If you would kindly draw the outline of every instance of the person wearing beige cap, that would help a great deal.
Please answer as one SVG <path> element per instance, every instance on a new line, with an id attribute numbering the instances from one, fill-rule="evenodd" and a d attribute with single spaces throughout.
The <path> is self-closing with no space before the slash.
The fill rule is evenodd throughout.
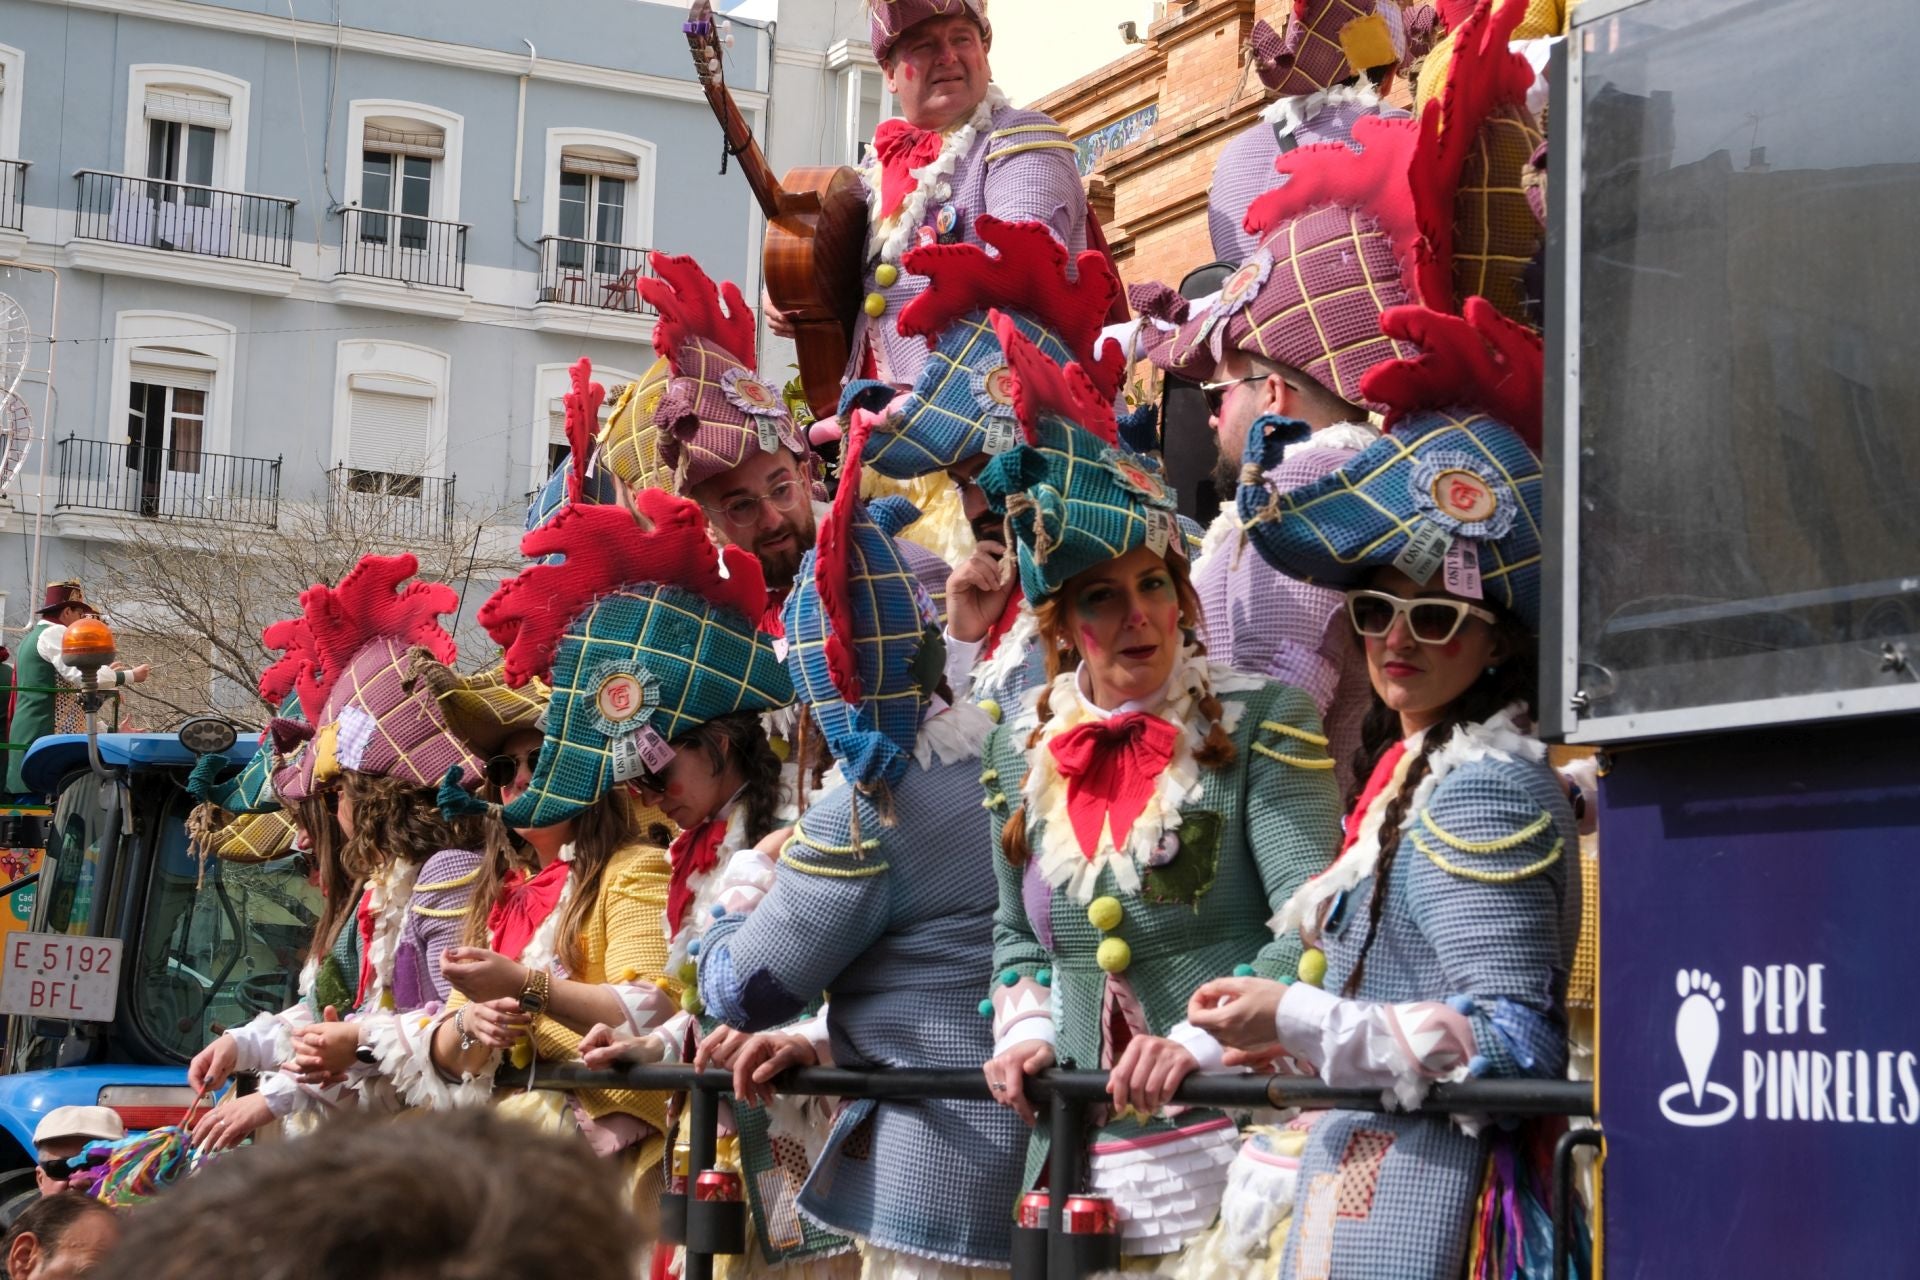
<path id="1" fill-rule="evenodd" d="M 84 731 L 78 696 L 82 673 L 62 660 L 62 643 L 67 627 L 80 619 L 100 616 L 78 581 L 67 580 L 48 584 L 38 622 L 28 629 L 16 653 L 16 691 L 10 732 L 19 735 L 11 740 L 29 744 L 51 733 Z M 113 688 L 144 682 L 150 674 L 150 664 L 131 666 L 116 662 L 110 671 L 100 673 L 100 684 Z M 23 772 L 26 749 L 9 752 L 6 785 L 11 794 L 27 793 Z"/>
<path id="2" fill-rule="evenodd" d="M 125 1136 L 125 1126 L 120 1116 L 109 1107 L 68 1105 L 52 1109 L 39 1122 L 34 1133 L 37 1162 L 36 1180 L 42 1196 L 66 1191 L 71 1170 L 66 1167 L 66 1162 L 79 1154 L 88 1144 L 98 1141 L 117 1141 Z"/>

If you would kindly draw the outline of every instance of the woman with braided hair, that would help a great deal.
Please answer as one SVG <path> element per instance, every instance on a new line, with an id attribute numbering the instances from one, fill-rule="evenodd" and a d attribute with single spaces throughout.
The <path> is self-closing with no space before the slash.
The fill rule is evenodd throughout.
<path id="1" fill-rule="evenodd" d="M 1049 679 L 1025 712 L 1000 727 L 988 744 L 984 777 L 998 886 L 993 977 L 979 1009 L 992 1026 L 995 1052 L 983 1069 L 996 1098 L 1032 1122 L 1023 1077 L 1052 1065 L 1109 1070 L 1111 1107 L 1092 1140 L 1086 1182 L 1115 1205 L 1124 1254 L 1165 1259 L 1180 1252 L 1214 1221 L 1239 1139 L 1233 1119 L 1213 1109 L 1159 1114 L 1188 1073 L 1222 1068 L 1220 1045 L 1185 1021 L 1188 998 L 1205 980 L 1234 972 L 1291 976 L 1300 960 L 1299 939 L 1275 938 L 1266 918 L 1325 863 L 1335 840 L 1338 802 L 1326 740 L 1307 693 L 1212 664 L 1192 636 L 1200 618 L 1168 492 L 1151 465 L 1119 448 L 1104 368 L 1056 365 L 999 312 L 994 313 L 1026 442 L 992 459 L 979 484 L 1008 519 L 1017 543 L 1021 583 L 1047 649 Z M 1029 1142 L 1028 1186 L 1043 1167 L 1048 1139 L 1043 1126 Z"/>
<path id="2" fill-rule="evenodd" d="M 1475 1076 L 1558 1076 L 1567 1064 L 1565 994 L 1579 922 L 1579 877 L 1568 870 L 1578 834 L 1569 805 L 1532 729 L 1539 594 L 1541 469 L 1521 430 L 1538 434 L 1538 404 L 1515 389 L 1540 388 L 1539 342 L 1474 298 L 1462 318 L 1411 307 L 1387 311 L 1383 326 L 1425 354 L 1377 367 L 1363 383 L 1367 394 L 1393 406 L 1387 436 L 1320 481 L 1286 493 L 1245 485 L 1239 507 L 1258 551 L 1283 572 L 1347 590 L 1347 609 L 1364 651 L 1377 702 L 1368 724 L 1365 785 L 1337 861 L 1290 900 L 1274 922 L 1283 935 L 1304 934 L 1323 953 L 1324 986 L 1227 977 L 1200 987 L 1188 1017 L 1234 1048 L 1229 1061 L 1265 1061 L 1282 1054 L 1313 1067 L 1328 1085 L 1381 1089 L 1411 1109 L 1433 1083 Z M 1490 1136 L 1468 1119 L 1334 1111 L 1312 1118 L 1300 1159 L 1281 1277 L 1458 1275 L 1475 1239 L 1481 1196 L 1511 1202 L 1527 1169 L 1510 1146 L 1489 1165 Z M 1248 462 L 1269 465 L 1296 424 L 1271 419 L 1249 440 Z M 1499 368 L 1505 404 L 1470 371 Z M 1499 418 L 1470 406 L 1498 404 Z"/>

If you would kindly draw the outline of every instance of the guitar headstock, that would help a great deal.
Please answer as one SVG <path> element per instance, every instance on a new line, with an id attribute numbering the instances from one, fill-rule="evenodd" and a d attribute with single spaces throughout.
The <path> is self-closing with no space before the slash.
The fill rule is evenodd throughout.
<path id="1" fill-rule="evenodd" d="M 712 10 L 711 0 L 694 0 L 682 28 L 694 57 L 697 73 L 704 83 L 713 84 L 721 82 L 724 52 Z"/>

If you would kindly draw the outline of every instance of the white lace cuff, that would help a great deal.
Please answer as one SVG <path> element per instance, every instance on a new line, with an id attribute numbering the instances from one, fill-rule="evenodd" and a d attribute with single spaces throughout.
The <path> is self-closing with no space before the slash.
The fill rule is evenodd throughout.
<path id="1" fill-rule="evenodd" d="M 279 1014 L 261 1013 L 244 1025 L 228 1031 L 236 1046 L 235 1070 L 243 1072 L 272 1072 L 292 1057 L 293 1049 L 292 1038 L 295 1031 L 314 1022 L 313 1015 L 305 1004 L 299 1004 Z"/>
<path id="2" fill-rule="evenodd" d="M 501 1058 L 497 1051 L 490 1055 L 481 1071 L 453 1081 L 446 1078 L 431 1057 L 433 1033 L 447 1015 L 443 1011 L 433 1014 L 414 1013 L 372 1016 L 366 1019 L 361 1040 L 373 1049 L 379 1074 L 385 1077 L 399 1098 L 409 1106 L 441 1108 L 485 1106 L 492 1096 L 493 1078 Z"/>
<path id="3" fill-rule="evenodd" d="M 1167 1039 L 1187 1050 L 1196 1060 L 1200 1072 L 1210 1074 L 1243 1074 L 1247 1069 L 1243 1067 L 1228 1068 L 1224 1063 L 1224 1046 L 1210 1033 L 1184 1020 L 1167 1032 Z"/>

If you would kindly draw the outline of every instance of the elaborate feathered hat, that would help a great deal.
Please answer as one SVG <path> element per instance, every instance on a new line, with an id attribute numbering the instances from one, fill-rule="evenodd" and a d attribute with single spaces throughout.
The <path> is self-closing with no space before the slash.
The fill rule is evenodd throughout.
<path id="1" fill-rule="evenodd" d="M 1145 545 L 1160 554 L 1184 552 L 1184 542 L 1175 517 L 1175 500 L 1151 458 L 1130 453 L 1119 442 L 1112 404 L 1093 377 L 1078 364 L 1059 365 L 1045 356 L 1009 317 L 996 313 L 991 317 L 1011 370 L 1015 408 L 1027 442 L 989 462 L 977 481 L 995 508 L 1006 512 L 1015 538 L 1022 590 L 1030 602 L 1039 603 L 1079 572 Z"/>
<path id="2" fill-rule="evenodd" d="M 655 488 L 636 493 L 633 507 L 568 503 L 547 525 L 524 536 L 521 550 L 538 561 L 502 585 L 482 607 L 478 619 L 505 651 L 502 679 L 513 688 L 549 675 L 552 688 L 539 764 L 528 790 L 505 809 L 505 821 L 518 829 L 552 825 L 576 814 L 625 779 L 665 766 L 673 738 L 710 720 L 735 711 L 764 711 L 792 701 L 792 687 L 771 638 L 752 623 L 766 602 L 760 562 L 736 547 L 717 548 L 698 505 Z"/>
<path id="3" fill-rule="evenodd" d="M 971 18 L 980 28 L 983 40 L 990 45 L 993 34 L 986 15 L 986 0 L 869 0 L 871 47 L 875 59 L 884 62 L 890 55 L 895 41 L 917 23 L 934 17 L 963 16 Z"/>
<path id="4" fill-rule="evenodd" d="M 652 277 L 639 279 L 635 286 L 658 314 L 653 333 L 654 349 L 668 360 L 673 375 L 654 409 L 659 461 L 672 473 L 674 490 L 684 495 L 695 486 L 746 461 L 753 453 L 785 447 L 804 459 L 811 454 L 778 386 L 756 376 L 754 320 L 737 286 L 729 282 L 717 286 L 691 257 L 651 254 Z"/>
<path id="5" fill-rule="evenodd" d="M 807 703 L 845 777 L 857 785 L 898 782 L 911 759 L 924 710 L 944 673 L 944 646 L 934 602 L 902 558 L 892 536 L 918 513 L 905 501 L 885 500 L 870 508 L 857 497 L 868 422 L 857 418 L 846 435 L 844 464 L 832 508 L 820 527 L 815 548 L 804 557 L 782 615 L 788 642 L 787 662 L 798 698 Z"/>
<path id="6" fill-rule="evenodd" d="M 441 662 L 454 662 L 458 650 L 439 618 L 458 609 L 458 594 L 442 583 L 410 582 L 419 565 L 413 555 L 365 556 L 334 588 L 318 583 L 301 594 L 302 617 L 274 624 L 262 636 L 270 648 L 286 648 L 286 655 L 262 680 L 288 684 L 297 694 L 314 733 L 297 760 L 274 776 L 281 797 L 295 801 L 345 768 L 400 779 L 419 787 L 436 787 L 450 767 L 458 767 L 469 784 L 479 781 L 480 763 L 451 733 L 432 693 L 417 683 L 411 671 L 410 650 L 422 646 Z M 277 722 L 276 746 L 299 735 L 283 722 Z"/>
<path id="7" fill-rule="evenodd" d="M 1385 363 L 1366 377 L 1366 394 L 1390 407 L 1387 434 L 1336 471 L 1307 486 L 1276 495 L 1261 477 L 1279 463 L 1284 445 L 1306 437 L 1305 425 L 1276 419 L 1248 438 L 1238 512 L 1258 553 L 1280 571 L 1298 579 L 1337 588 L 1362 585 L 1375 569 L 1390 565 L 1425 583 L 1446 568 L 1450 591 L 1498 604 L 1532 628 L 1538 625 L 1543 479 L 1536 452 L 1540 437 L 1542 354 L 1539 336 L 1474 297 L 1461 317 L 1415 306 L 1390 309 L 1381 323 L 1397 339 L 1418 349 L 1417 356 Z"/>
<path id="8" fill-rule="evenodd" d="M 1044 223 L 1009 223 L 984 214 L 975 220 L 976 233 L 994 252 L 969 243 L 929 244 L 907 252 L 902 266 L 928 280 L 927 288 L 901 311 L 897 324 L 902 335 L 925 337 L 931 355 L 898 412 L 873 425 L 863 460 L 881 475 L 905 480 L 944 469 L 975 455 L 1001 453 L 1019 443 L 1019 430 L 1011 400 L 1006 356 L 987 316 L 996 308 L 1048 357 L 1057 363 L 1082 362 L 1111 401 L 1124 374 L 1124 361 L 1117 348 L 1104 364 L 1093 361 L 1095 344 L 1121 286 L 1105 254 L 1089 250 L 1075 258 L 1075 276 L 1069 277 L 1067 252 Z M 856 407 L 878 412 L 895 397 L 892 385 L 862 380 L 848 386 L 839 405 L 843 416 Z"/>

